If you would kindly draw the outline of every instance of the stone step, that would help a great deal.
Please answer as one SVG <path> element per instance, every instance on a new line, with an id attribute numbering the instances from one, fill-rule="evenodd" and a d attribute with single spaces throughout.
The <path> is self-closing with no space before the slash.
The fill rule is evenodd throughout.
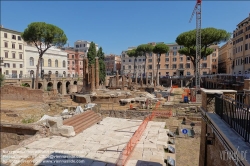
<path id="1" fill-rule="evenodd" d="M 63 125 L 73 126 L 76 134 L 80 133 L 81 132 L 91 126 L 97 123 L 102 120 L 101 116 L 97 114 L 93 111 L 92 110 L 88 110 L 78 115 L 72 117 L 68 119 L 64 120 Z"/>
<path id="2" fill-rule="evenodd" d="M 79 120 L 83 118 L 81 117 L 87 116 L 91 114 L 93 114 L 93 112 L 92 112 L 88 110 L 89 111 L 86 111 L 77 115 L 76 115 L 71 118 L 64 120 L 63 124 L 66 125 L 72 125 L 70 124 L 74 123 L 75 120 Z"/>

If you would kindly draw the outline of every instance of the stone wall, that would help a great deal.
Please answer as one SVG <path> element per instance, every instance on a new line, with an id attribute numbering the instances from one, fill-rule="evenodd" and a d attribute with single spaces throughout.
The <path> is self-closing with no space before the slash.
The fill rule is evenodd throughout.
<path id="1" fill-rule="evenodd" d="M 27 128 L 23 128 L 20 126 L 8 126 L 10 127 L 1 126 L 0 134 L 1 145 L 1 149 L 2 149 L 9 146 L 13 145 L 17 145 L 23 141 L 27 139 L 32 137 L 33 136 L 37 133 L 37 130 L 35 130 Z"/>
<path id="2" fill-rule="evenodd" d="M 10 85 L 6 85 L 2 87 L 1 88 L 1 99 L 4 100 L 17 100 L 34 101 L 39 101 L 43 102 L 44 100 L 44 94 L 43 90 L 37 89 L 33 89 L 26 87 L 14 86 Z"/>
<path id="3" fill-rule="evenodd" d="M 102 117 L 111 117 L 118 118 L 135 119 L 143 119 L 150 114 L 151 114 L 151 111 L 141 111 L 129 110 L 123 111 L 125 110 L 118 111 L 120 110 L 105 110 L 93 109 L 93 111 L 102 115 Z"/>

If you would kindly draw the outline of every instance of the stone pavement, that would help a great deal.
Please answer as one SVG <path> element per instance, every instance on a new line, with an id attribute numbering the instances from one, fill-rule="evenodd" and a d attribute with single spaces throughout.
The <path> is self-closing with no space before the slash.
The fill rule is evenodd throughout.
<path id="1" fill-rule="evenodd" d="M 75 136 L 69 138 L 58 136 L 53 136 L 37 140 L 14 151 L 6 152 L 2 153 L 1 157 L 2 163 L 12 163 L 9 165 L 16 165 L 28 158 L 32 158 L 34 165 L 48 166 L 57 165 L 67 165 L 72 166 L 78 165 L 91 166 L 114 165 L 124 147 L 142 122 L 141 120 L 134 120 L 106 117 L 98 124 L 94 125 Z M 164 155 L 163 145 L 167 145 L 167 139 L 168 141 L 167 133 L 164 122 L 152 122 L 151 120 L 145 130 L 141 139 L 136 147 L 128 164 L 131 165 L 139 160 L 144 160 L 142 162 L 151 161 L 163 164 Z M 105 151 L 99 151 L 97 150 L 113 145 L 117 146 L 110 147 Z"/>
<path id="2" fill-rule="evenodd" d="M 169 131 L 168 129 L 164 129 L 165 127 L 165 122 L 154 122 L 150 121 L 142 136 L 140 140 L 136 146 L 129 160 L 126 165 L 127 166 L 133 166 L 143 164 L 141 165 L 150 166 L 166 165 L 164 163 L 164 159 L 171 155 L 172 158 L 175 159 L 175 154 L 170 154 L 170 155 L 164 152 L 164 146 L 167 146 L 168 140 L 167 132 Z"/>

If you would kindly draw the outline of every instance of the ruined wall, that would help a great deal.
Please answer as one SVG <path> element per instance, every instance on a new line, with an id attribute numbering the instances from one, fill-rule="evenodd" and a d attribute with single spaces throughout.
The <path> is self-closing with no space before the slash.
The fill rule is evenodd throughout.
<path id="1" fill-rule="evenodd" d="M 232 159 L 231 161 L 230 159 L 226 160 L 221 159 L 221 153 L 226 150 L 225 149 L 223 145 L 218 138 L 217 135 L 214 135 L 215 138 L 214 141 L 213 145 L 207 145 L 206 144 L 206 133 L 211 133 L 209 137 L 213 137 L 211 128 L 208 124 L 206 127 L 206 123 L 203 119 L 201 125 L 201 134 L 200 147 L 199 166 L 203 166 L 205 165 L 204 163 L 206 162 L 206 165 L 209 166 L 225 166 L 223 165 L 230 166 L 235 166 L 235 164 Z M 207 150 L 206 151 L 206 146 L 207 146 Z M 211 140 L 210 138 L 209 140 Z M 206 131 L 207 129 L 207 132 Z"/>
<path id="2" fill-rule="evenodd" d="M 151 114 L 151 111 L 142 111 L 128 110 L 124 111 L 124 110 L 119 111 L 117 110 L 105 110 L 93 109 L 93 111 L 102 115 L 102 117 L 110 117 L 119 118 L 136 119 L 143 119 L 150 114 Z"/>
<path id="3" fill-rule="evenodd" d="M 13 145 L 17 145 L 23 141 L 34 136 L 37 132 L 36 130 L 26 129 L 24 129 L 16 127 L 7 127 L 1 126 L 0 139 L 1 145 L 1 149 L 2 149 L 9 146 Z"/>
<path id="4" fill-rule="evenodd" d="M 39 101 L 43 102 L 44 101 L 44 97 L 42 96 L 44 95 L 43 90 L 37 89 L 31 89 L 27 87 L 14 86 L 10 85 L 6 85 L 2 87 L 1 88 L 1 99 L 4 100 L 18 100 L 35 101 Z"/>

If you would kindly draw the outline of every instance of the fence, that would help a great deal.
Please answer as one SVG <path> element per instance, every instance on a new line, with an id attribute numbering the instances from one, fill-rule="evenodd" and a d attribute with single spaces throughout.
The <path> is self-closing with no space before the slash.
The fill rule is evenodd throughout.
<path id="1" fill-rule="evenodd" d="M 220 118 L 224 120 L 230 127 L 231 128 L 236 131 L 239 135 L 243 137 L 245 141 L 249 143 L 250 139 L 249 140 L 250 132 L 250 120 L 249 105 L 247 105 L 243 103 L 232 99 L 222 95 L 216 95 L 215 98 L 215 113 L 220 116 Z"/>

